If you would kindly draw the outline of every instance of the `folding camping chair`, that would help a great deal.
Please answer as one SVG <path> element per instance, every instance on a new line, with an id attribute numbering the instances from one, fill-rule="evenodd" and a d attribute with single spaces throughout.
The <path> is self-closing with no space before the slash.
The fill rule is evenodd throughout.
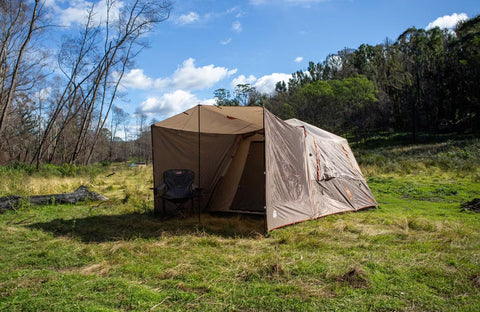
<path id="1" fill-rule="evenodd" d="M 179 212 L 183 214 L 184 206 L 186 202 L 191 201 L 191 208 L 193 213 L 193 208 L 194 198 L 199 197 L 200 193 L 200 189 L 193 184 L 194 178 L 194 171 L 187 169 L 172 169 L 164 172 L 163 177 L 164 183 L 158 187 L 153 189 L 156 196 L 159 192 L 163 192 L 160 196 L 162 199 L 162 210 L 164 217 L 166 214 L 166 205 L 165 201 L 168 201 L 174 204 Z M 156 210 L 154 214 L 157 214 Z"/>

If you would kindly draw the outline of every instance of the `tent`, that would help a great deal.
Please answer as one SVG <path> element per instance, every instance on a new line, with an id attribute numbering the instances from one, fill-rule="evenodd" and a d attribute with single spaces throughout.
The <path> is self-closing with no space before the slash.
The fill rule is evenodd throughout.
<path id="1" fill-rule="evenodd" d="M 155 188 L 163 183 L 162 173 L 169 169 L 192 169 L 195 173 L 195 183 L 201 187 L 202 191 L 199 203 L 201 211 L 246 213 L 265 215 L 268 231 L 287 225 L 332 214 L 376 206 L 377 204 L 361 172 L 347 141 L 343 138 L 296 119 L 282 120 L 263 107 L 240 107 L 199 105 L 151 126 L 152 140 L 154 184 Z M 161 198 L 155 194 L 155 210 L 161 206 Z"/>

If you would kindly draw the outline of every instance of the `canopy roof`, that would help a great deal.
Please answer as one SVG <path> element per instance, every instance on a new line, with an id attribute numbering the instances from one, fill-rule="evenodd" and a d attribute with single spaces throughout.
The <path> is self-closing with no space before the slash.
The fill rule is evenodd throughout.
<path id="1" fill-rule="evenodd" d="M 225 134 L 240 134 L 253 132 L 263 129 L 263 107 L 247 107 L 221 106 L 199 105 L 163 121 L 154 124 L 153 127 L 159 127 L 179 130 L 191 132 L 199 132 L 199 127 L 198 123 L 199 117 L 199 110 L 201 119 L 200 128 L 200 133 Z"/>

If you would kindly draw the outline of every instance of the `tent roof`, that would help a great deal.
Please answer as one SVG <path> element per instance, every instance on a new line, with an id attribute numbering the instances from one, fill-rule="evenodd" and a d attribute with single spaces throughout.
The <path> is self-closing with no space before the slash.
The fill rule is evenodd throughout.
<path id="1" fill-rule="evenodd" d="M 160 122 L 156 123 L 151 127 L 156 127 L 173 129 L 192 132 L 198 132 L 198 114 L 200 109 L 200 129 L 201 133 L 227 134 L 242 134 L 257 131 L 263 129 L 263 107 L 253 107 L 221 106 L 198 105 L 190 109 Z"/>
<path id="2" fill-rule="evenodd" d="M 344 138 L 327 131 L 297 119 L 293 118 L 294 119 L 289 119 L 285 121 L 288 125 L 299 127 L 303 127 L 308 131 L 325 140 L 340 142 L 344 142 L 347 140 Z"/>

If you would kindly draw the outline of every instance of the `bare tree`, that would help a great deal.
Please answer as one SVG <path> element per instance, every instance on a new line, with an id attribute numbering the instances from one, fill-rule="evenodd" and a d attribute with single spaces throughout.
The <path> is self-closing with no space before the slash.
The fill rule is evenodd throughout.
<path id="1" fill-rule="evenodd" d="M 128 119 L 129 115 L 128 113 L 127 113 L 121 108 L 117 106 L 114 106 L 113 111 L 113 113 L 111 121 L 111 132 L 112 136 L 111 137 L 111 141 L 114 141 L 115 136 L 116 138 L 117 131 L 120 125 L 121 125 Z"/>
<path id="2" fill-rule="evenodd" d="M 44 28 L 39 21 L 43 11 L 43 5 L 40 0 L 35 0 L 31 5 L 27 4 L 22 0 L 14 0 L 12 1 L 2 1 L 0 4 L 0 103 L 0 137 L 1 139 L 6 124 L 7 114 L 17 94 L 19 88 L 22 84 L 21 77 L 30 71 L 37 65 L 34 62 L 27 64 L 24 61 L 31 39 Z M 3 140 L 0 140 L 0 147 L 1 147 Z"/>
<path id="3" fill-rule="evenodd" d="M 106 5 L 105 18 L 98 22 L 95 16 L 97 8 L 93 3 L 89 10 L 86 21 L 80 36 L 65 41 L 59 55 L 59 64 L 64 76 L 65 84 L 62 91 L 54 103 L 50 120 L 46 125 L 39 145 L 35 154 L 37 165 L 44 156 L 45 152 L 49 152 L 48 161 L 53 162 L 58 144 L 64 132 L 72 122 L 77 123 L 78 129 L 71 153 L 70 162 L 75 163 L 81 156 L 81 162 L 86 164 L 92 160 L 97 142 L 104 128 L 114 102 L 117 97 L 119 85 L 127 68 L 138 54 L 146 45 L 144 40 L 145 34 L 152 30 L 155 25 L 168 19 L 172 4 L 167 0 L 158 1 L 140 0 L 123 1 L 121 7 L 116 0 L 104 0 Z M 119 15 L 115 17 L 114 8 L 119 9 Z M 46 151 L 45 146 L 49 147 Z"/>
<path id="4" fill-rule="evenodd" d="M 121 108 L 117 106 L 113 106 L 113 112 L 111 120 L 111 127 L 110 150 L 110 155 L 112 159 L 116 159 L 117 157 L 117 147 L 120 143 L 116 135 L 118 130 L 121 125 L 127 122 L 129 114 L 127 113 Z"/>

